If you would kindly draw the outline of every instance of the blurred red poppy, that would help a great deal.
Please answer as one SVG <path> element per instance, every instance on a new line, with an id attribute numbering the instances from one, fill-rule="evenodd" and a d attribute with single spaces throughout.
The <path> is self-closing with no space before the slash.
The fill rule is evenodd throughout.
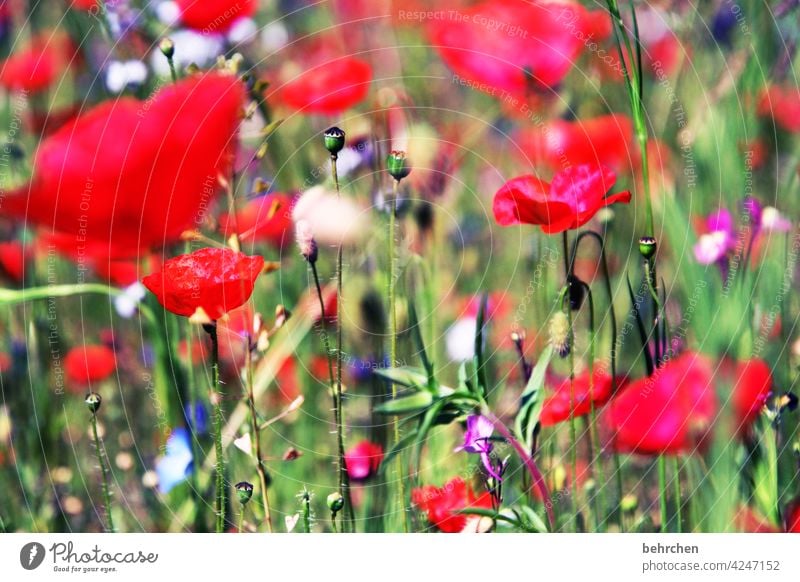
<path id="1" fill-rule="evenodd" d="M 758 113 L 763 116 L 772 117 L 777 125 L 787 131 L 793 133 L 800 132 L 800 88 L 793 85 L 770 85 L 761 92 L 758 101 Z"/>
<path id="2" fill-rule="evenodd" d="M 219 72 L 189 78 L 164 88 L 146 102 L 127 97 L 104 103 L 66 125 L 42 142 L 35 157 L 33 178 L 29 185 L 7 195 L 3 205 L 3 214 L 45 227 L 72 239 L 72 244 L 92 256 L 132 257 L 147 249 L 178 241 L 182 233 L 201 219 L 217 190 L 217 176 L 229 170 L 244 94 L 242 84 L 234 77 Z"/>
<path id="3" fill-rule="evenodd" d="M 315 66 L 308 67 L 287 82 L 280 91 L 281 100 L 291 108 L 305 114 L 337 115 L 358 104 L 367 96 L 372 78 L 372 68 L 368 62 L 353 57 L 343 57 L 336 59 L 326 60 Z"/>
<path id="4" fill-rule="evenodd" d="M 436 47 L 446 64 L 469 83 L 487 85 L 478 88 L 495 97 L 504 98 L 503 91 L 516 96 L 525 96 L 532 82 L 545 87 L 554 87 L 566 76 L 585 47 L 586 41 L 600 42 L 611 33 L 609 18 L 601 11 L 589 12 L 578 3 L 565 1 L 533 3 L 525 0 L 489 0 L 457 13 L 457 18 L 447 18 L 433 21 L 430 27 L 431 42 Z"/>
<path id="5" fill-rule="evenodd" d="M 605 196 L 616 180 L 616 175 L 611 169 L 601 166 L 585 164 L 570 167 L 557 173 L 550 185 L 532 174 L 515 178 L 506 183 L 494 196 L 493 209 L 496 221 L 502 226 L 521 224 L 539 225 L 546 234 L 552 234 L 579 227 L 591 220 L 598 210 L 616 202 L 629 203 L 631 198 L 631 192 L 627 191 Z"/>
<path id="6" fill-rule="evenodd" d="M 737 432 L 746 431 L 758 417 L 772 390 L 772 380 L 771 369 L 765 361 L 758 358 L 736 363 L 735 375 L 731 400 L 737 423 Z"/>
<path id="7" fill-rule="evenodd" d="M 12 369 L 13 363 L 11 356 L 5 352 L 0 352 L 0 374 L 4 374 Z"/>
<path id="8" fill-rule="evenodd" d="M 226 32 L 238 19 L 252 15 L 257 9 L 257 0 L 175 0 L 180 12 L 181 22 L 187 27 L 209 33 L 215 32 L 222 33 Z"/>
<path id="9" fill-rule="evenodd" d="M 228 312 L 244 304 L 251 296 L 256 280 L 264 266 L 264 259 L 259 256 L 248 256 L 228 248 L 204 248 L 190 254 L 178 256 L 168 260 L 163 265 L 161 271 L 145 277 L 142 282 L 157 298 L 163 307 L 173 313 L 187 317 L 196 316 L 200 319 L 218 320 Z"/>
<path id="10" fill-rule="evenodd" d="M 60 77 L 66 73 L 71 60 L 75 53 L 75 47 L 69 37 L 60 33 L 47 32 L 39 34 L 32 38 L 27 48 L 13 54 L 0 65 L 0 85 L 11 91 L 23 91 L 33 95 L 41 92 L 51 87 Z"/>
<path id="11" fill-rule="evenodd" d="M 104 0 L 73 0 L 72 7 L 75 8 L 86 11 L 101 7 L 103 4 Z"/>
<path id="12" fill-rule="evenodd" d="M 68 380 L 81 388 L 94 382 L 100 382 L 109 377 L 116 370 L 116 357 L 114 351 L 103 345 L 83 345 L 74 348 L 69 351 L 64 359 L 64 369 Z"/>
<path id="13" fill-rule="evenodd" d="M 0 243 L 0 270 L 11 278 L 14 282 L 22 282 L 25 266 L 26 254 L 22 243 L 18 241 Z"/>
<path id="14" fill-rule="evenodd" d="M 250 201 L 235 213 L 225 214 L 220 219 L 220 229 L 226 237 L 237 231 L 241 241 L 248 241 L 265 242 L 277 248 L 282 248 L 293 241 L 293 232 L 292 210 L 294 197 L 289 195 L 276 193 L 268 196 L 260 197 Z"/>
<path id="15" fill-rule="evenodd" d="M 629 117 L 623 114 L 609 114 L 585 120 L 568 121 L 564 120 L 555 120 L 541 127 L 528 126 L 519 132 L 516 141 L 521 152 L 536 166 L 544 165 L 555 171 L 568 165 L 590 164 L 607 166 L 618 173 L 630 173 L 632 168 L 638 167 L 640 160 L 638 149 L 634 141 L 633 125 Z"/>
<path id="16" fill-rule="evenodd" d="M 579 417 L 590 413 L 594 404 L 595 410 L 608 401 L 612 394 L 612 376 L 599 367 L 594 370 L 594 374 L 590 376 L 588 370 L 576 377 L 572 383 L 568 378 L 561 382 L 551 395 L 544 399 L 540 419 L 542 426 L 551 426 L 570 419 L 570 405 L 572 401 L 572 417 Z"/>
<path id="17" fill-rule="evenodd" d="M 447 482 L 443 487 L 425 486 L 412 490 L 412 500 L 414 504 L 427 514 L 428 521 L 441 531 L 447 533 L 458 533 L 463 532 L 467 524 L 468 516 L 454 512 L 469 508 L 477 508 L 492 509 L 491 495 L 487 491 L 477 497 L 471 487 L 464 482 L 459 476 Z"/>
<path id="18" fill-rule="evenodd" d="M 365 440 L 351 447 L 345 454 L 345 463 L 350 479 L 357 481 L 365 480 L 374 475 L 377 471 L 383 458 L 383 448 L 378 444 Z"/>
<path id="19" fill-rule="evenodd" d="M 785 530 L 789 533 L 800 533 L 800 497 L 798 497 L 787 506 L 784 513 L 785 515 Z"/>
<path id="20" fill-rule="evenodd" d="M 712 382 L 713 378 L 711 365 L 703 355 L 687 352 L 667 362 L 651 376 L 633 382 L 611 401 L 608 411 L 608 419 L 613 432 L 614 447 L 619 451 L 658 455 L 691 452 L 702 443 L 716 415 L 717 401 Z"/>

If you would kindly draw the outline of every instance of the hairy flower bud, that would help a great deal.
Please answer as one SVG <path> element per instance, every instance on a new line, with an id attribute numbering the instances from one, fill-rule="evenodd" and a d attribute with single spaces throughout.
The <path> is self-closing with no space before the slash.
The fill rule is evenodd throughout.
<path id="1" fill-rule="evenodd" d="M 301 255 L 310 263 L 315 263 L 318 255 L 318 248 L 309 223 L 305 220 L 299 220 L 295 226 L 295 236 Z"/>
<path id="2" fill-rule="evenodd" d="M 571 345 L 570 329 L 568 317 L 565 313 L 558 311 L 551 317 L 548 330 L 549 330 L 550 342 L 557 354 L 561 357 L 565 357 L 570 353 Z"/>

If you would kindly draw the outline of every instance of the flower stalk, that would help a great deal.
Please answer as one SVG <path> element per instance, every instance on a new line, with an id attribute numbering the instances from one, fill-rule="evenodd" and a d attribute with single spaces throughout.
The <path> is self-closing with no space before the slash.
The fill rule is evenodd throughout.
<path id="1" fill-rule="evenodd" d="M 103 498 L 104 510 L 106 516 L 107 524 L 106 531 L 112 533 L 116 533 L 111 510 L 111 504 L 107 460 L 107 456 L 101 440 L 99 436 L 97 421 L 97 412 L 99 409 L 102 401 L 99 394 L 91 392 L 86 397 L 85 401 L 91 413 L 91 425 L 94 444 L 97 461 L 101 471 L 101 485 Z"/>
<path id="2" fill-rule="evenodd" d="M 211 352 L 212 384 L 210 396 L 212 407 L 214 440 L 215 448 L 215 513 L 216 517 L 215 524 L 215 532 L 220 533 L 224 532 L 225 522 L 225 516 L 226 496 L 224 480 L 224 464 L 222 438 L 223 413 L 221 405 L 222 395 L 220 391 L 219 348 L 216 320 L 212 323 L 203 325 L 204 330 L 209 334 L 211 341 Z"/>

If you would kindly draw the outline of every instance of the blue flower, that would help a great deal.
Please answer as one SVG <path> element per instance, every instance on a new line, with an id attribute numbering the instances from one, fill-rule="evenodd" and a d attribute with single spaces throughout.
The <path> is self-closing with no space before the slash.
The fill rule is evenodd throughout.
<path id="1" fill-rule="evenodd" d="M 158 459 L 156 463 L 156 472 L 158 476 L 159 490 L 162 494 L 166 494 L 174 487 L 189 476 L 193 468 L 193 457 L 189 431 L 185 428 L 180 427 L 173 430 L 166 443 L 166 454 Z"/>

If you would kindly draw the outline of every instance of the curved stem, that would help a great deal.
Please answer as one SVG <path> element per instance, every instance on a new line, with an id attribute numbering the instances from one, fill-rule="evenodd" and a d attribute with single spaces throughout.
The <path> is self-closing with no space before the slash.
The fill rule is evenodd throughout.
<path id="1" fill-rule="evenodd" d="M 484 405 L 482 411 L 482 415 L 491 421 L 497 431 L 509 442 L 516 452 L 525 466 L 542 497 L 550 526 L 552 531 L 555 531 L 556 525 L 553 509 L 553 503 L 543 477 L 535 462 L 522 445 L 513 436 L 506 426 Z"/>

